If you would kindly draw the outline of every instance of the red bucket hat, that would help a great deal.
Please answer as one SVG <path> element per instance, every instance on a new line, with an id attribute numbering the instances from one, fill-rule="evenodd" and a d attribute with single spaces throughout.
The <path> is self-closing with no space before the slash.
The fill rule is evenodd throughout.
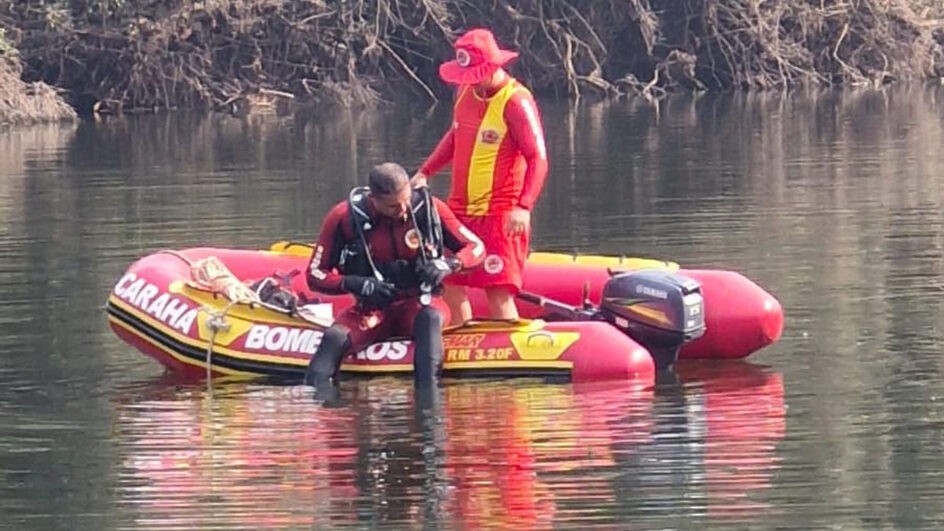
<path id="1" fill-rule="evenodd" d="M 458 39 L 454 45 L 456 56 L 454 60 L 441 64 L 439 70 L 440 76 L 445 82 L 460 85 L 478 84 L 490 76 L 500 67 L 517 57 L 517 52 L 500 49 L 492 32 L 486 29 L 472 29 Z"/>

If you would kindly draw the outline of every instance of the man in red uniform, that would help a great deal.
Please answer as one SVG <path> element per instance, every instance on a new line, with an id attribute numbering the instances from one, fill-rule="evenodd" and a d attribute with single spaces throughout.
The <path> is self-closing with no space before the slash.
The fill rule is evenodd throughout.
<path id="1" fill-rule="evenodd" d="M 352 189 L 349 199 L 336 205 L 328 214 L 323 224 L 309 264 L 307 279 L 310 289 L 330 294 L 352 293 L 358 302 L 340 314 L 326 332 L 308 367 L 305 383 L 318 387 L 329 383 L 336 374 L 344 356 L 362 349 L 372 343 L 396 335 L 412 335 L 414 342 L 414 374 L 417 383 L 427 384 L 434 379 L 442 360 L 442 327 L 448 316 L 448 308 L 438 295 L 438 288 L 448 275 L 478 265 L 484 257 L 484 246 L 474 233 L 460 223 L 454 214 L 442 201 L 432 198 L 426 189 L 411 190 L 408 173 L 397 163 L 386 163 L 373 167 L 369 176 L 369 187 Z"/>
<path id="2" fill-rule="evenodd" d="M 548 166 L 542 125 L 537 107 L 529 91 L 501 67 L 516 57 L 517 53 L 500 49 L 490 31 L 474 28 L 456 41 L 456 59 L 440 65 L 440 76 L 445 81 L 458 86 L 452 126 L 413 178 L 413 186 L 424 186 L 427 179 L 452 161 L 452 184 L 447 202 L 461 221 L 480 236 L 485 243 L 487 255 L 481 266 L 465 274 L 452 276 L 447 283 L 445 297 L 452 311 L 453 324 L 460 324 L 473 317 L 465 286 L 485 288 L 491 318 L 516 319 L 518 315 L 514 297 L 521 288 L 523 267 L 529 251 L 532 210 L 543 186 Z"/>

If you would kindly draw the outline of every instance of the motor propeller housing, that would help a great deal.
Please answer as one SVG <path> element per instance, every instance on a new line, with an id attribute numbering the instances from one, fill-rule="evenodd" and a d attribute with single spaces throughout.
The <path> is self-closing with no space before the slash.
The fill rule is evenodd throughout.
<path id="1" fill-rule="evenodd" d="M 603 289 L 600 312 L 606 320 L 650 350 L 658 369 L 669 368 L 677 359 L 682 345 L 703 335 L 705 331 L 704 303 L 700 284 L 695 280 L 680 274 L 659 270 L 640 270 L 615 274 L 608 280 Z"/>

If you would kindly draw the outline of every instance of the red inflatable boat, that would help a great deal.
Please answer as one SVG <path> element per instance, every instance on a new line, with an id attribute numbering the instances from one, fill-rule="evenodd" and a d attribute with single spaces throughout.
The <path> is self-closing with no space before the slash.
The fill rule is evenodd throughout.
<path id="1" fill-rule="evenodd" d="M 566 376 L 576 381 L 615 379 L 652 380 L 657 364 L 672 364 L 681 350 L 681 357 L 741 358 L 777 340 L 782 327 L 782 312 L 776 300 L 742 275 L 723 271 L 685 271 L 670 263 L 650 260 L 535 254 L 526 269 L 522 308 L 525 319 L 517 322 L 477 321 L 445 331 L 445 376 Z M 107 302 L 110 325 L 120 338 L 173 370 L 187 374 L 235 374 L 300 378 L 333 315 L 353 302 L 350 296 L 325 296 L 309 291 L 303 276 L 310 250 L 306 245 L 281 242 L 264 251 L 208 248 L 156 252 L 135 262 L 116 284 Z M 413 344 L 406 337 L 375 344 L 345 360 L 341 372 L 379 374 L 411 372 Z M 276 284 L 281 298 L 260 297 L 259 286 Z M 472 295 L 477 316 L 484 306 L 481 296 Z"/>

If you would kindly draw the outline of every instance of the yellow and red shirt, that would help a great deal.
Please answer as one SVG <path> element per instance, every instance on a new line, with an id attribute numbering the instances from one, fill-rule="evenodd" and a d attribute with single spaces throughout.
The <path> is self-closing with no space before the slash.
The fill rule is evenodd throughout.
<path id="1" fill-rule="evenodd" d="M 460 216 L 476 217 L 503 214 L 515 207 L 532 209 L 541 190 L 548 169 L 543 129 L 537 107 L 530 92 L 513 78 L 486 99 L 476 94 L 472 86 L 463 86 L 459 88 L 454 108 L 454 122 L 421 168 L 422 173 L 431 176 L 452 161 L 452 184 L 447 203 Z"/>

